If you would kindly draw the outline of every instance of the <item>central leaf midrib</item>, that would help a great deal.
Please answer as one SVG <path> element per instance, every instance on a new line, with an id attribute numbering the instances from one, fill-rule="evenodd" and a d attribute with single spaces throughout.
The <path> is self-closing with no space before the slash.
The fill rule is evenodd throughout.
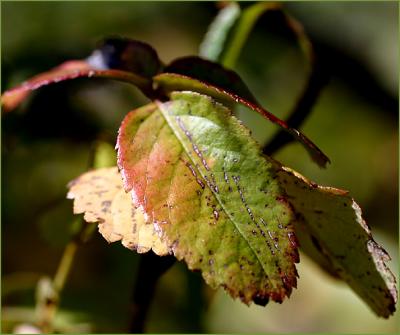
<path id="1" fill-rule="evenodd" d="M 167 117 L 165 117 L 163 109 L 163 103 L 158 101 L 157 104 L 158 105 L 162 115 L 168 125 L 181 145 L 184 151 L 194 165 L 194 167 L 197 171 L 202 177 L 208 188 L 209 188 L 219 204 L 229 219 L 239 232 L 248 245 L 251 250 L 254 254 L 258 262 L 261 266 L 264 272 L 268 275 L 268 272 L 264 266 L 263 262 L 262 262 L 250 243 L 234 220 L 229 213 L 218 196 L 214 191 L 208 184 L 208 183 L 204 177 L 203 173 L 197 168 L 196 163 L 192 158 L 188 151 L 185 147 L 184 142 L 181 138 L 179 133 L 176 133 L 173 126 L 169 122 Z"/>

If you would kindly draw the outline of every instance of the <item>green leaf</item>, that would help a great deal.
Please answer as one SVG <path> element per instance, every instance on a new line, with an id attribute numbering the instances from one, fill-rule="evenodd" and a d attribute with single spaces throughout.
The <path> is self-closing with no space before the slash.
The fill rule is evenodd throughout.
<path id="1" fill-rule="evenodd" d="M 248 130 L 238 122 L 229 110 L 209 97 L 191 92 L 172 93 L 170 102 L 149 105 L 129 113 L 122 123 L 117 141 L 119 165 L 126 190 L 132 192 L 134 203 L 142 208 L 177 258 L 185 260 L 190 269 L 201 271 L 207 283 L 213 287 L 223 286 L 233 297 L 239 297 L 245 304 L 252 301 L 264 305 L 269 298 L 280 302 L 296 285 L 296 271 L 294 263 L 298 261 L 297 245 L 292 224 L 294 216 L 277 179 L 275 162 L 262 156 L 260 149 L 251 138 Z"/>
<path id="2" fill-rule="evenodd" d="M 210 25 L 208 30 L 200 46 L 199 55 L 204 58 L 208 59 L 212 61 L 218 61 L 223 49 L 229 33 L 240 15 L 240 6 L 235 2 L 229 3 L 220 10 L 217 15 L 213 21 Z"/>
<path id="3" fill-rule="evenodd" d="M 89 78 L 96 77 L 112 79 L 130 83 L 135 85 L 141 89 L 142 91 L 147 93 L 151 87 L 151 81 L 132 73 L 119 70 L 102 70 L 94 68 L 85 61 L 79 60 L 73 60 L 64 63 L 51 70 L 35 76 L 18 86 L 7 91 L 1 96 L 1 103 L 4 111 L 10 111 L 14 109 L 27 98 L 31 92 L 43 86 L 77 78 Z"/>
<path id="4" fill-rule="evenodd" d="M 395 278 L 385 263 L 391 259 L 386 252 L 373 240 L 370 229 L 362 217 L 360 207 L 346 191 L 330 187 L 319 186 L 289 168 L 283 168 L 278 174 L 279 179 L 284 186 L 291 203 L 297 213 L 296 234 L 300 242 L 301 248 L 313 259 L 329 272 L 346 281 L 349 285 L 370 307 L 378 316 L 388 317 L 394 312 L 397 299 L 396 283 Z"/>
<path id="5" fill-rule="evenodd" d="M 204 94 L 212 97 L 223 104 L 228 106 L 232 106 L 236 103 L 239 103 L 255 111 L 268 120 L 278 125 L 290 134 L 303 145 L 310 155 L 311 157 L 319 166 L 324 167 L 329 162 L 329 158 L 309 139 L 299 131 L 289 126 L 283 121 L 257 104 L 223 88 L 183 75 L 172 73 L 164 73 L 153 77 L 154 81 L 158 86 L 158 88 L 163 94 L 168 95 L 175 91 L 182 91 L 189 90 Z"/>

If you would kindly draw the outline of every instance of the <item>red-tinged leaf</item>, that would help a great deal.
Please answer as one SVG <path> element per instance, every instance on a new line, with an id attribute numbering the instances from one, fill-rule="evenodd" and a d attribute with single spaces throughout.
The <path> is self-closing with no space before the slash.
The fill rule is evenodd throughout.
<path id="1" fill-rule="evenodd" d="M 158 85 L 158 89 L 165 94 L 168 95 L 175 91 L 183 91 L 190 90 L 210 96 L 226 105 L 231 106 L 235 103 L 239 103 L 257 112 L 270 121 L 278 125 L 290 134 L 304 146 L 309 153 L 311 157 L 319 166 L 324 167 L 330 160 L 312 141 L 299 131 L 289 126 L 282 120 L 278 118 L 257 104 L 242 97 L 230 91 L 187 76 L 174 73 L 164 73 L 154 77 L 154 82 Z"/>
<path id="2" fill-rule="evenodd" d="M 370 230 L 362 216 L 360 207 L 346 191 L 330 187 L 321 186 L 308 180 L 298 173 L 284 166 L 278 174 L 278 178 L 284 186 L 297 215 L 298 221 L 295 226 L 302 249 L 314 260 L 330 273 L 346 281 L 349 285 L 370 307 L 379 316 L 388 317 L 394 312 L 397 299 L 396 280 L 386 263 L 390 258 L 383 248 L 374 241 Z"/>
<path id="3" fill-rule="evenodd" d="M 149 91 L 151 87 L 151 81 L 142 77 L 126 71 L 116 70 L 99 70 L 89 65 L 86 61 L 78 60 L 75 60 L 66 62 L 51 70 L 40 74 L 36 76 L 16 87 L 7 91 L 2 95 L 1 100 L 4 112 L 10 111 L 17 107 L 31 92 L 43 86 L 77 78 L 88 78 L 95 77 L 113 79 L 134 84 L 145 92 Z"/>
<path id="4" fill-rule="evenodd" d="M 132 72 L 137 75 L 150 79 L 157 74 L 161 72 L 163 66 L 156 52 L 149 44 L 139 41 L 126 38 L 116 37 L 106 39 L 100 47 L 88 58 L 88 62 L 97 68 L 106 69 L 114 69 Z"/>
<path id="5" fill-rule="evenodd" d="M 294 216 L 275 174 L 275 162 L 264 157 L 256 143 L 251 138 L 249 132 L 231 113 L 227 108 L 206 96 L 191 92 L 180 92 L 171 95 L 172 102 L 152 104 L 129 113 L 122 123 L 118 137 L 118 161 L 126 190 L 132 192 L 135 204 L 141 206 L 176 257 L 185 260 L 191 270 L 200 270 L 207 283 L 213 287 L 223 287 L 234 297 L 239 297 L 245 303 L 255 302 L 263 305 L 270 299 L 281 302 L 296 285 L 296 271 L 294 263 L 298 261 L 297 245 L 292 224 Z"/>
<path id="6" fill-rule="evenodd" d="M 237 73 L 231 70 L 225 68 L 221 65 L 195 56 L 187 56 L 189 57 L 178 58 L 165 67 L 164 72 L 167 73 L 174 73 L 184 75 L 201 81 L 209 85 L 216 86 L 243 98 L 254 104 L 258 104 L 255 98 L 246 85 Z"/>

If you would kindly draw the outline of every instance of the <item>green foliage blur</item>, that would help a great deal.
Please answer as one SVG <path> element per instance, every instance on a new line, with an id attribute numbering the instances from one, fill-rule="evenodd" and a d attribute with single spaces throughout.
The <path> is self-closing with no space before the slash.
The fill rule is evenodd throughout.
<path id="1" fill-rule="evenodd" d="M 275 155 L 277 159 L 318 183 L 348 189 L 360 204 L 377 241 L 383 244 L 392 256 L 391 269 L 398 274 L 398 2 L 287 2 L 284 7 L 301 22 L 326 61 L 332 77 L 302 129 L 331 159 L 332 163 L 325 171 L 315 167 L 299 144 L 290 144 Z M 72 202 L 65 199 L 67 182 L 87 170 L 91 143 L 96 137 L 114 143 L 119 123 L 128 111 L 147 102 L 135 87 L 101 80 L 90 81 L 82 79 L 41 89 L 17 110 L 2 120 L 2 331 L 11 333 L 17 324 L 34 322 L 35 313 L 35 288 L 39 277 L 54 275 L 64 247 L 72 235 L 77 219 L 72 214 Z M 1 31 L 2 91 L 66 60 L 86 57 L 102 38 L 114 34 L 145 41 L 153 46 L 165 62 L 181 56 L 196 54 L 207 27 L 218 11 L 218 4 L 213 2 L 2 2 L 1 7 Z M 177 263 L 161 278 L 146 327 L 149 332 L 199 333 L 204 332 L 300 332 L 371 333 L 398 332 L 399 312 L 388 320 L 378 319 L 346 285 L 332 279 L 302 254 L 298 289 L 281 305 L 271 303 L 265 308 L 254 306 L 248 307 L 232 299 L 222 290 L 215 292 L 205 286 L 200 275 L 188 271 L 183 263 Z M 88 243 L 79 249 L 71 275 L 63 292 L 56 322 L 62 332 L 126 332 L 130 314 L 129 304 L 140 256 L 116 243 L 109 246 L 97 232 Z M 293 37 L 278 26 L 272 16 L 265 15 L 256 25 L 241 55 L 236 69 L 262 104 L 282 119 L 287 117 L 306 81 L 307 65 Z M 263 145 L 278 129 L 250 111 L 240 110 L 239 117 L 252 129 L 254 137 Z"/>

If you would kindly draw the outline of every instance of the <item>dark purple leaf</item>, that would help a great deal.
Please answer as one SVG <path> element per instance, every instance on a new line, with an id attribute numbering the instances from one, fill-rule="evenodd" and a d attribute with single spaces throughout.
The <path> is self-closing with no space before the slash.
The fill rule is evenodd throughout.
<path id="1" fill-rule="evenodd" d="M 116 69 L 131 72 L 135 74 L 149 79 L 162 71 L 162 64 L 155 50 L 151 46 L 146 43 L 126 38 L 115 37 L 106 39 L 103 43 L 88 59 L 89 64 L 102 69 Z"/>
<path id="2" fill-rule="evenodd" d="M 174 73 L 184 75 L 221 88 L 237 95 L 253 103 L 258 104 L 255 98 L 237 73 L 231 70 L 225 68 L 221 65 L 195 56 L 189 56 L 187 57 L 179 58 L 170 63 L 163 71 L 167 73 Z"/>

